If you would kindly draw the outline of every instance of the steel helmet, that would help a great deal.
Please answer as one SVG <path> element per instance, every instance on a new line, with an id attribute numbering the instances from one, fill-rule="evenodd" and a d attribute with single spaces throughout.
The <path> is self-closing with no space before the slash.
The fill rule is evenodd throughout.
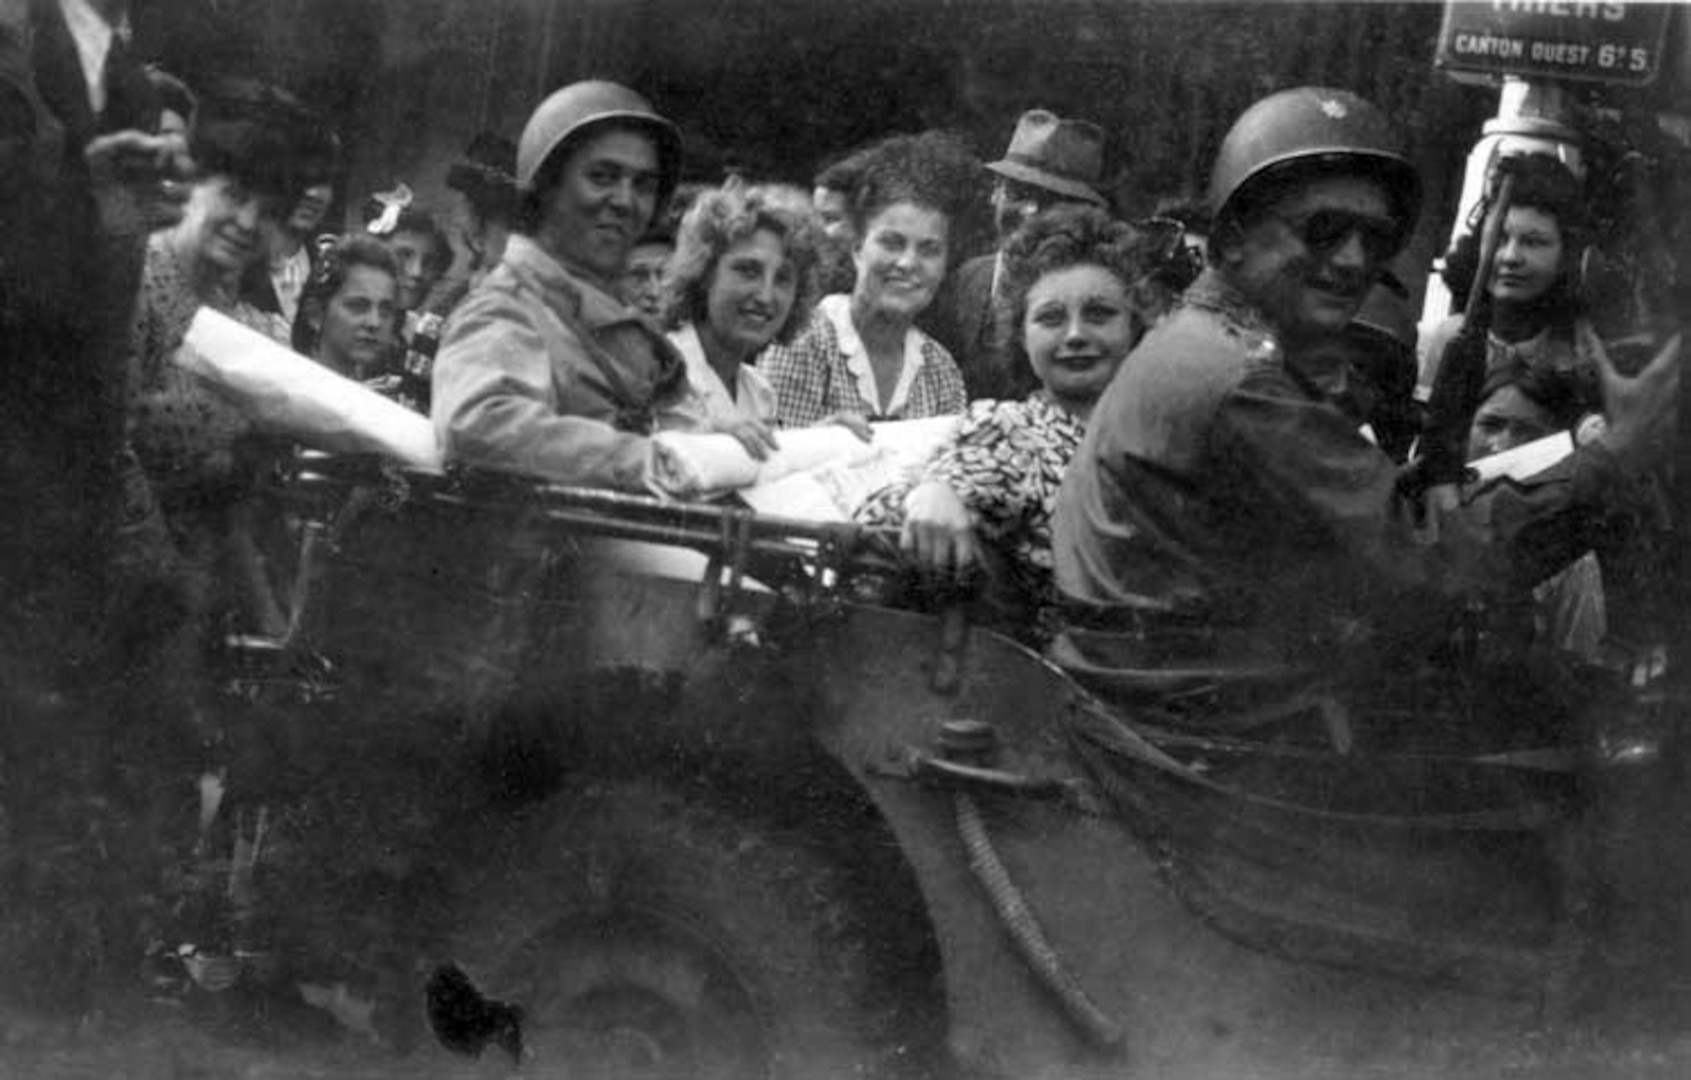
<path id="1" fill-rule="evenodd" d="M 1278 92 L 1255 103 L 1240 116 L 1224 138 L 1213 167 L 1209 188 L 1209 204 L 1218 225 L 1235 216 L 1267 179 L 1291 172 L 1361 172 L 1381 181 L 1395 205 L 1400 226 L 1399 245 L 1407 239 L 1420 209 L 1421 183 L 1391 122 L 1379 108 L 1349 91 L 1320 87 L 1301 87 Z"/>
<path id="2" fill-rule="evenodd" d="M 629 88 L 610 81 L 590 80 L 573 83 L 550 94 L 534 111 L 521 134 L 517 156 L 517 184 L 524 193 L 530 193 L 548 161 L 574 138 L 596 125 L 617 122 L 647 130 L 657 142 L 660 163 L 659 206 L 670 196 L 679 178 L 681 155 L 680 135 L 672 124 L 657 113 L 645 98 Z"/>

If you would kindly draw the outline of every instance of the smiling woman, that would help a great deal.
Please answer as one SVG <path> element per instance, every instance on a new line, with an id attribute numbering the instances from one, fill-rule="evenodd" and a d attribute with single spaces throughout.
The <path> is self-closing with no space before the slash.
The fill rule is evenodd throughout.
<path id="1" fill-rule="evenodd" d="M 995 575 L 989 599 L 1007 624 L 1037 636 L 1039 623 L 1029 609 L 1052 600 L 1051 520 L 1061 482 L 1082 439 L 1093 407 L 1133 346 L 1173 299 L 1156 277 L 1169 246 L 1089 205 L 1067 203 L 1034 215 L 1005 241 L 1002 316 L 1017 351 L 1032 369 L 1040 387 L 1024 401 L 975 401 L 952 440 L 915 477 L 875 493 L 858 513 L 860 522 L 901 526 L 901 546 L 931 572 L 961 574 L 983 562 Z"/>
<path id="2" fill-rule="evenodd" d="M 853 293 L 825 297 L 803 334 L 792 345 L 772 347 L 765 360 L 778 397 L 780 422 L 789 428 L 840 420 L 854 425 L 869 417 L 915 419 L 961 412 L 966 403 L 962 376 L 945 347 L 915 327 L 915 319 L 931 304 L 947 271 L 951 223 L 962 213 L 981 164 L 959 142 L 937 131 L 913 136 L 895 136 L 866 150 L 860 157 L 861 174 L 850 210 L 856 246 L 852 254 L 857 271 Z"/>
<path id="3" fill-rule="evenodd" d="M 298 198 L 300 182 L 295 169 L 299 133 L 284 96 L 247 82 L 211 92 L 204 97 L 190 147 L 198 169 L 184 219 L 174 230 L 153 236 L 147 252 L 129 363 L 128 441 L 146 475 L 149 505 L 126 508 L 122 530 L 132 559 L 158 567 L 159 587 L 170 592 L 181 617 L 159 650 L 166 707 L 210 715 L 210 686 L 201 665 L 209 636 L 226 621 L 243 631 L 279 636 L 287 621 L 256 556 L 248 496 L 274 455 L 274 447 L 258 438 L 254 421 L 201 376 L 177 361 L 190 324 L 200 307 L 211 307 L 287 344 L 289 331 L 279 316 L 269 316 L 239 298 L 241 273 L 262 258 L 261 226 L 275 222 Z"/>
<path id="4" fill-rule="evenodd" d="M 194 128 L 190 148 L 197 172 L 182 223 L 153 240 L 150 261 L 168 260 L 183 272 L 195 295 L 203 302 L 235 316 L 284 343 L 289 335 L 284 320 L 268 318 L 240 296 L 240 276 L 265 255 L 265 229 L 276 227 L 296 200 L 302 180 L 298 163 L 301 131 L 288 126 L 285 112 L 277 119 L 277 103 L 263 90 L 244 84 L 229 88 L 225 97 L 209 97 Z"/>
<path id="5" fill-rule="evenodd" d="M 171 231 L 155 235 L 148 248 L 131 373 L 131 438 L 154 487 L 167 497 L 208 484 L 221 487 L 234 478 L 236 441 L 250 427 L 242 415 L 173 359 L 195 310 L 202 305 L 218 310 L 288 345 L 292 330 L 278 317 L 265 314 L 238 296 L 241 274 L 263 257 L 262 226 L 276 222 L 295 202 L 299 182 L 295 166 L 296 132 L 276 117 L 272 100 L 248 85 L 206 97 L 190 146 L 198 171 L 183 221 Z"/>
<path id="6" fill-rule="evenodd" d="M 659 420 L 662 427 L 710 428 L 735 434 L 754 457 L 761 457 L 774 443 L 769 429 L 776 419 L 776 393 L 754 361 L 774 341 L 789 342 L 805 324 L 815 301 L 820 230 L 802 191 L 782 186 L 742 187 L 736 184 L 700 194 L 683 221 L 665 284 L 671 338 L 687 363 L 688 391 L 682 402 Z"/>

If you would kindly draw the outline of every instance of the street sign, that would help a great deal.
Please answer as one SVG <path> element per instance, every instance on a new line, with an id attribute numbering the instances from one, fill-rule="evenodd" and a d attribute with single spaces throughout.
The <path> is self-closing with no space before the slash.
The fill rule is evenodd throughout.
<path id="1" fill-rule="evenodd" d="M 1447 1 L 1435 63 L 1460 77 L 1460 72 L 1593 82 L 1641 87 L 1655 81 L 1660 69 L 1668 19 L 1680 5 L 1661 3 L 1593 3 L 1556 0 L 1493 0 L 1489 2 Z"/>

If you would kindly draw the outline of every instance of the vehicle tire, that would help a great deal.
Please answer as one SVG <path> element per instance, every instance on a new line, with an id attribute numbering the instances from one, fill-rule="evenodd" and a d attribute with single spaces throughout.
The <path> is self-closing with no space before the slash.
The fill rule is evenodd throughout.
<path id="1" fill-rule="evenodd" d="M 555 797 L 513 833 L 476 890 L 476 918 L 457 938 L 457 960 L 486 995 L 524 1007 L 525 1076 L 670 1080 L 782 1080 L 909 1075 L 926 1055 L 914 1049 L 926 1039 L 909 1036 L 911 1010 L 877 973 L 877 946 L 845 874 L 796 831 L 645 779 L 593 784 Z"/>

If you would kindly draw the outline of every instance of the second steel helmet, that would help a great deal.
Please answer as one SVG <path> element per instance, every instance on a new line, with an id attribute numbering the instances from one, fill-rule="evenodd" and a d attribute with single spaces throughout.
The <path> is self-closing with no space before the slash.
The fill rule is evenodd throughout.
<path id="1" fill-rule="evenodd" d="M 517 184 L 524 193 L 531 192 L 548 162 L 575 137 L 600 124 L 617 123 L 649 131 L 657 145 L 660 163 L 659 205 L 673 192 L 679 177 L 681 158 L 680 136 L 672 124 L 657 113 L 643 96 L 620 84 L 599 79 L 573 83 L 550 94 L 533 112 L 523 130 L 517 150 Z"/>
<path id="2" fill-rule="evenodd" d="M 1360 172 L 1378 178 L 1394 202 L 1402 242 L 1413 227 L 1420 206 L 1421 188 L 1419 179 L 1390 120 L 1378 107 L 1349 91 L 1320 87 L 1301 87 L 1278 92 L 1253 104 L 1237 119 L 1223 141 L 1212 170 L 1208 202 L 1218 224 L 1231 219 L 1271 180 L 1293 173 Z"/>

